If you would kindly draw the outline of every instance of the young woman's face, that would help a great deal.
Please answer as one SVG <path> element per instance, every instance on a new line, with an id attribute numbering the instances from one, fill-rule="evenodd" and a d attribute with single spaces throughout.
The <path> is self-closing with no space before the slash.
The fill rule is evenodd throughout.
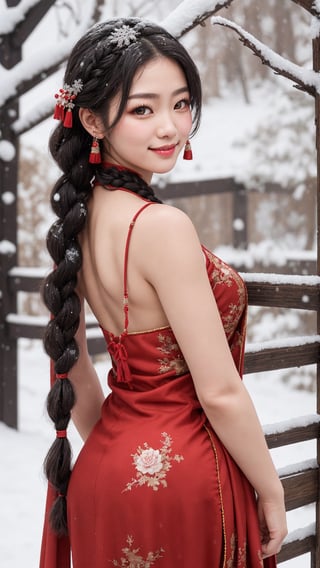
<path id="1" fill-rule="evenodd" d="M 137 172 L 149 183 L 153 173 L 164 173 L 170 171 L 176 163 L 177 158 L 189 135 L 192 125 L 192 119 L 190 107 L 190 96 L 185 76 L 178 64 L 163 56 L 151 61 L 141 70 L 137 74 L 133 82 L 126 107 L 120 119 L 105 139 L 105 160 L 127 167 Z M 111 103 L 109 120 L 111 124 L 116 116 L 120 98 L 116 97 Z"/>

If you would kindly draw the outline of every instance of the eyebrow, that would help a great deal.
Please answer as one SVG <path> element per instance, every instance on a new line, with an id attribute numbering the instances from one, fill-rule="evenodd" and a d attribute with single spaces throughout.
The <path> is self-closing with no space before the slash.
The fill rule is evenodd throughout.
<path id="1" fill-rule="evenodd" d="M 160 97 L 160 95 L 155 93 L 135 93 L 137 94 L 130 95 L 127 100 L 133 99 L 146 98 L 151 99 L 155 99 Z M 182 93 L 189 92 L 189 88 L 186 86 L 184 86 L 172 92 L 172 96 L 174 96 L 178 95 Z"/>

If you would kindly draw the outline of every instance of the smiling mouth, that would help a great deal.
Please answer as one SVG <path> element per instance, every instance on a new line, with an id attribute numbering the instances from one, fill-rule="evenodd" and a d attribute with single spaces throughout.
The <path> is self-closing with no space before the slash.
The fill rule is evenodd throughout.
<path id="1" fill-rule="evenodd" d="M 151 147 L 150 149 L 154 152 L 163 153 L 169 153 L 173 152 L 178 144 L 169 144 L 171 145 L 166 145 L 159 147 L 155 148 Z"/>

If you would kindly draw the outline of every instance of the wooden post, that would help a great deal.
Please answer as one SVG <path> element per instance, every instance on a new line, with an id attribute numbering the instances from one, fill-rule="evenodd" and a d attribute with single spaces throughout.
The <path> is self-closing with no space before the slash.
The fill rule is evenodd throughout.
<path id="1" fill-rule="evenodd" d="M 10 289 L 8 276 L 10 269 L 17 265 L 17 195 L 19 152 L 19 138 L 12 129 L 12 124 L 19 118 L 19 100 L 15 96 L 0 109 L 0 269 L 0 420 L 17 429 L 18 423 L 17 339 L 10 336 L 9 326 L 6 321 L 8 313 L 17 313 L 17 294 L 14 289 Z M 25 17 L 12 32 L 1 37 L 0 63 L 7 69 L 12 69 L 21 61 L 22 47 L 24 42 L 44 16 L 55 0 L 41 0 L 29 9 Z M 6 0 L 7 7 L 11 8 L 20 4 L 21 0 Z"/>
<path id="2" fill-rule="evenodd" d="M 248 245 L 248 197 L 246 188 L 240 184 L 236 184 L 233 194 L 233 244 L 234 248 L 239 249 L 247 249 Z"/>
<path id="3" fill-rule="evenodd" d="M 10 292 L 8 274 L 10 269 L 17 264 L 17 193 L 19 150 L 19 141 L 11 129 L 11 124 L 19 117 L 19 101 L 13 101 L 0 110 L 0 122 L 1 126 L 0 139 L 0 189 L 1 193 L 0 208 L 0 281 L 1 285 L 0 304 L 0 419 L 9 426 L 17 429 L 18 423 L 18 403 L 17 356 L 17 339 L 10 337 L 6 318 L 9 313 L 17 313 L 17 296 L 15 291 Z M 13 68 L 21 59 L 21 46 L 15 43 L 13 33 L 3 38 L 1 49 L 1 63 L 7 69 Z M 8 7 L 16 6 L 20 0 L 7 0 Z"/>
<path id="4" fill-rule="evenodd" d="M 315 118 L 316 138 L 317 160 L 317 274 L 320 275 L 320 96 L 318 93 L 315 98 Z M 318 499 L 316 505 L 316 549 L 315 553 L 312 557 L 311 568 L 320 568 L 320 497 L 318 494 Z M 313 40 L 313 67 L 316 72 L 320 73 L 320 36 L 319 36 Z M 320 413 L 320 362 L 317 365 L 317 413 Z M 320 441 L 318 438 L 317 443 L 317 457 L 319 482 L 320 480 Z M 320 307 L 319 305 L 317 315 L 317 332 L 320 333 Z"/>

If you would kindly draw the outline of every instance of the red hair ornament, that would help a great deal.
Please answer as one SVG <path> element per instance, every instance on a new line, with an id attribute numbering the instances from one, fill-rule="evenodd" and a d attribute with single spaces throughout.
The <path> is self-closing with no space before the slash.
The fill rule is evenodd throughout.
<path id="1" fill-rule="evenodd" d="M 83 83 L 79 78 L 73 82 L 71 86 L 66 84 L 55 94 L 56 102 L 54 114 L 53 118 L 59 120 L 63 122 L 64 127 L 68 128 L 72 128 L 73 123 L 72 116 L 72 111 L 75 106 L 75 100 L 77 96 L 81 91 L 83 87 Z"/>

